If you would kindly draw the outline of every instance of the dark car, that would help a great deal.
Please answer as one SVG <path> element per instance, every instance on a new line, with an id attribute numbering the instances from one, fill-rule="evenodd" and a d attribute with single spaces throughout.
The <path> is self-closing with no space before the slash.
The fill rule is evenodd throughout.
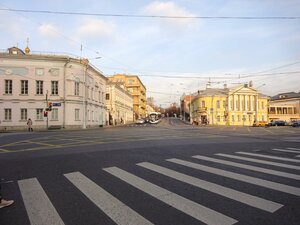
<path id="1" fill-rule="evenodd" d="M 294 122 L 293 120 L 291 125 L 292 127 L 296 127 L 300 126 L 300 120 L 295 120 Z"/>
<path id="2" fill-rule="evenodd" d="M 282 120 L 276 120 L 272 121 L 270 124 L 269 122 L 269 126 L 285 126 L 286 124 L 286 122 Z"/>

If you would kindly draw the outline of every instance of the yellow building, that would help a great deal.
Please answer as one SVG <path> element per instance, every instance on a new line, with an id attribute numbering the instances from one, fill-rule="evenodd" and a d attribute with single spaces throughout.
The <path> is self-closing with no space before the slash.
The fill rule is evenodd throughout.
<path id="1" fill-rule="evenodd" d="M 227 88 L 226 85 L 223 89 L 217 88 L 210 88 L 209 84 L 205 90 L 199 91 L 196 97 L 192 101 L 191 106 L 192 118 L 192 122 L 196 124 L 227 125 L 253 125 L 254 120 L 261 121 L 268 121 L 268 97 L 257 92 L 254 88 L 247 85 L 241 85 L 237 87 L 231 88 Z"/>
<path id="2" fill-rule="evenodd" d="M 119 83 L 124 83 L 125 86 L 127 90 L 133 97 L 133 105 L 134 117 L 135 119 L 143 117 L 147 116 L 146 115 L 146 88 L 139 78 L 140 77 L 133 75 L 117 74 L 107 78 L 111 81 Z"/>

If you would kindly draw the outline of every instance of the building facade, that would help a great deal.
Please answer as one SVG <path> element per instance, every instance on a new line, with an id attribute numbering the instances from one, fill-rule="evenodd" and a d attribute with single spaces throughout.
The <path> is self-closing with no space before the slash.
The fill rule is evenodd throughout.
<path id="1" fill-rule="evenodd" d="M 106 124 L 111 125 L 123 124 L 132 123 L 134 119 L 133 118 L 134 113 L 133 112 L 133 99 L 132 95 L 128 93 L 124 84 L 120 84 L 109 81 L 108 80 L 106 87 L 106 104 L 108 112 L 108 116 Z"/>
<path id="2" fill-rule="evenodd" d="M 89 64 L 88 60 L 81 59 L 63 55 L 31 54 L 28 48 L 24 52 L 18 48 L 13 47 L 8 49 L 8 51 L 0 53 L 0 130 L 17 129 L 25 129 L 27 119 L 31 118 L 33 122 L 33 128 L 38 129 L 44 129 L 53 126 L 64 128 L 81 128 L 101 126 L 105 125 L 106 116 L 105 95 L 107 78 L 98 70 Z M 51 105 L 52 111 L 45 111 Z"/>
<path id="3" fill-rule="evenodd" d="M 205 90 L 199 91 L 197 96 L 192 100 L 191 108 L 192 116 L 192 122 L 196 124 L 226 125 L 244 125 L 249 126 L 253 125 L 254 121 L 268 121 L 268 97 L 259 93 L 253 88 L 246 85 L 242 85 L 232 88 L 223 87 L 223 89 L 217 88 L 211 88 L 209 85 Z"/>
<path id="4" fill-rule="evenodd" d="M 133 105 L 134 117 L 135 119 L 145 117 L 146 115 L 146 88 L 139 78 L 140 77 L 133 75 L 117 74 L 107 78 L 111 81 L 118 83 L 124 83 L 124 84 L 128 91 L 133 97 Z"/>
<path id="5" fill-rule="evenodd" d="M 269 119 L 272 120 L 283 120 L 287 122 L 290 122 L 294 120 L 300 120 L 300 92 L 296 93 L 294 92 L 290 92 L 288 93 L 282 93 L 272 97 L 271 98 L 269 102 Z"/>

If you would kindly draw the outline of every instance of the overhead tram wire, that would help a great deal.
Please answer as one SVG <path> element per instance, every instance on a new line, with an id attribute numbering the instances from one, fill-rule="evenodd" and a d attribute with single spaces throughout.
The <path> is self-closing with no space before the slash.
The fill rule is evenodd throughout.
<path id="1" fill-rule="evenodd" d="M 15 12 L 32 13 L 53 14 L 68 15 L 92 16 L 105 17 L 117 17 L 138 18 L 149 18 L 170 19 L 205 19 L 216 20 L 214 19 L 221 20 L 296 20 L 300 19 L 300 17 L 296 16 L 177 16 L 155 15 L 150 15 L 128 14 L 117 14 L 101 13 L 97 13 L 75 12 L 59 11 L 45 10 L 41 10 L 19 9 L 14 9 L 8 8 L 6 9 L 0 9 L 2 11 L 11 11 Z"/>
<path id="2" fill-rule="evenodd" d="M 104 58 L 106 58 L 127 68 L 126 70 L 130 69 L 134 69 L 135 70 L 134 68 L 119 61 L 107 55 L 101 54 L 100 54 L 98 50 L 95 50 L 90 48 L 85 44 L 78 41 L 66 35 L 55 29 L 47 27 L 49 28 L 46 29 L 49 29 L 63 38 L 72 42 L 79 45 L 80 46 L 89 51 L 92 52 L 98 56 L 100 56 Z M 10 11 L 15 13 L 27 19 L 33 23 L 35 23 L 40 26 L 44 25 L 42 23 L 35 21 L 29 17 L 21 13 L 23 11 L 19 10 L 16 10 L 12 9 L 1 3 L 0 2 L 0 6 L 5 7 L 5 8 L 0 9 L 0 11 Z"/>

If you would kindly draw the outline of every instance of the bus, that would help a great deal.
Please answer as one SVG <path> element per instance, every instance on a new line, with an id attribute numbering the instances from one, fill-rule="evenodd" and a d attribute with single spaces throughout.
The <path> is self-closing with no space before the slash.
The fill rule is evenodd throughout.
<path id="1" fill-rule="evenodd" d="M 153 124 L 157 124 L 157 123 L 161 122 L 161 113 L 159 112 L 152 112 L 150 113 L 149 114 L 149 123 Z"/>

